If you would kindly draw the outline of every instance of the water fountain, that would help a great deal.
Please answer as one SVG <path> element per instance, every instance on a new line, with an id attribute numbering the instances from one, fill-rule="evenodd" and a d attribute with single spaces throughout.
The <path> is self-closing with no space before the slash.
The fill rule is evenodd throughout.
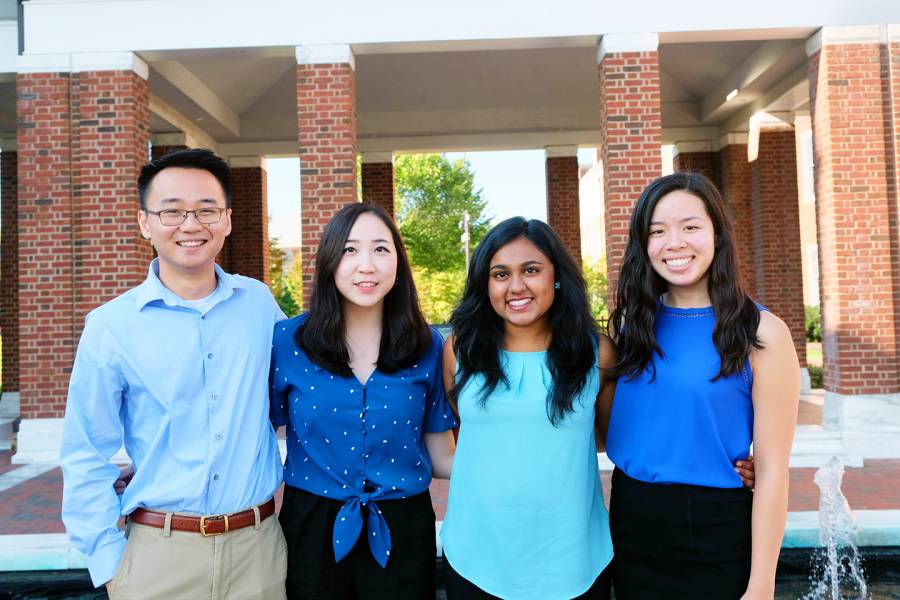
<path id="1" fill-rule="evenodd" d="M 814 479 L 820 491 L 819 518 L 819 531 L 821 548 L 814 553 L 811 562 L 811 589 L 801 600 L 845 600 L 868 599 L 869 595 L 857 547 L 855 543 L 858 529 L 846 498 L 841 491 L 841 484 L 845 466 L 837 457 L 833 457 L 829 462 L 817 470 Z"/>

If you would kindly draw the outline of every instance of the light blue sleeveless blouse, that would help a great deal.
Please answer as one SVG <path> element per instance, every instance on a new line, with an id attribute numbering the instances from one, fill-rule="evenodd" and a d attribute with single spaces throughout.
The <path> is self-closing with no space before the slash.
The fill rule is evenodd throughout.
<path id="1" fill-rule="evenodd" d="M 501 364 L 509 380 L 509 389 L 501 382 L 482 408 L 478 401 L 483 377 L 473 377 L 461 392 L 458 402 L 461 427 L 453 466 L 446 517 L 441 532 L 445 558 L 459 574 L 492 595 L 511 600 L 573 598 L 585 592 L 611 560 L 613 554 L 598 468 L 594 431 L 594 406 L 600 383 L 599 368 L 595 366 L 574 405 L 575 410 L 554 427 L 548 419 L 546 399 L 551 380 L 545 352 L 501 352 Z"/>

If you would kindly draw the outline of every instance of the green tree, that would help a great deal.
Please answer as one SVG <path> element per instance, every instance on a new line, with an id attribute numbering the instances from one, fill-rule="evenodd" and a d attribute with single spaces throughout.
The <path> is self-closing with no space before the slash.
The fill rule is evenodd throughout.
<path id="1" fill-rule="evenodd" d="M 465 278 L 465 258 L 462 249 L 460 222 L 465 211 L 469 213 L 470 249 L 474 249 L 490 228 L 490 219 L 484 214 L 486 203 L 479 190 L 474 189 L 474 175 L 467 160 L 451 161 L 441 154 L 401 155 L 395 159 L 394 170 L 397 208 L 396 219 L 408 251 L 423 311 L 427 319 L 433 323 L 446 323 L 463 290 Z"/>
<path id="2" fill-rule="evenodd" d="M 585 262 L 583 266 L 583 272 L 587 285 L 589 300 L 592 314 L 595 318 L 604 322 L 608 317 L 607 292 L 606 260 L 605 256 L 601 256 L 597 261 L 590 263 Z"/>
<path id="3" fill-rule="evenodd" d="M 269 238 L 269 255 L 270 259 L 269 272 L 269 285 L 270 291 L 284 313 L 289 317 L 299 314 L 302 310 L 302 280 L 301 267 L 299 261 L 295 261 L 290 270 L 285 271 L 285 265 L 286 255 L 285 251 L 278 247 L 278 238 Z"/>
<path id="4" fill-rule="evenodd" d="M 490 219 L 484 214 L 486 203 L 479 190 L 474 189 L 474 174 L 467 160 L 461 159 L 451 161 L 442 154 L 401 155 L 396 158 L 394 167 L 397 204 L 396 217 L 413 265 L 435 272 L 465 269 L 460 238 L 462 231 L 459 224 L 467 210 L 470 216 L 470 247 L 474 248 L 490 228 Z"/>

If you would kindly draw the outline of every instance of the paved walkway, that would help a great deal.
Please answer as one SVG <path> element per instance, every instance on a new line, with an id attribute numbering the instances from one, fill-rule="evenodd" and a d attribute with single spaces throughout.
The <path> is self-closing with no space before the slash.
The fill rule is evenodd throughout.
<path id="1" fill-rule="evenodd" d="M 60 469 L 52 464 L 19 466 L 10 464 L 11 451 L 0 451 L 0 571 L 60 568 L 82 568 L 82 557 L 68 545 L 59 516 L 62 484 Z M 861 466 L 846 467 L 843 483 L 843 490 L 861 528 L 860 539 L 862 545 L 900 546 L 900 455 L 894 458 L 864 459 Z M 817 544 L 818 504 L 819 493 L 813 479 L 816 470 L 814 466 L 792 467 L 788 527 L 785 540 L 785 547 L 809 547 Z M 799 424 L 811 428 L 812 435 L 818 435 L 815 429 L 821 421 L 821 394 L 804 397 Z M 447 481 L 435 481 L 430 488 L 438 522 L 442 521 L 445 513 L 448 485 Z M 605 498 L 609 496 L 610 465 L 601 459 Z M 807 456 L 791 463 L 809 461 Z M 280 508 L 280 492 L 277 499 Z"/>

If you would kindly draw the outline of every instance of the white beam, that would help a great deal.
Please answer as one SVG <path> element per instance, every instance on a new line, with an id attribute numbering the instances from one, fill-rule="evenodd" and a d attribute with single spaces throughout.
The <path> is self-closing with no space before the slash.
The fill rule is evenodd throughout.
<path id="1" fill-rule="evenodd" d="M 296 46 L 295 56 L 298 64 L 349 64 L 350 68 L 355 71 L 355 61 L 354 54 L 349 44 L 313 44 L 313 45 Z"/>
<path id="2" fill-rule="evenodd" d="M 572 157 L 577 157 L 578 149 L 578 145 L 554 145 L 554 146 L 545 146 L 545 158 Z"/>
<path id="3" fill-rule="evenodd" d="M 620 33 L 603 35 L 599 42 L 597 54 L 597 64 L 601 62 L 606 54 L 628 52 L 637 52 L 656 51 L 659 46 L 659 35 L 656 33 Z"/>
<path id="4" fill-rule="evenodd" d="M 360 138 L 358 142 L 358 150 L 362 153 L 374 152 L 419 153 L 460 151 L 490 151 L 536 149 L 541 149 L 547 146 L 600 146 L 601 130 L 580 130 L 578 131 L 544 132 L 523 132 L 421 136 L 380 137 Z"/>
<path id="5" fill-rule="evenodd" d="M 756 99 L 719 127 L 723 134 L 734 132 L 748 132 L 751 117 L 758 112 L 763 111 L 770 105 L 783 96 L 793 90 L 796 86 L 808 85 L 808 66 L 804 64 L 768 89 L 766 93 Z"/>
<path id="6" fill-rule="evenodd" d="M 240 119 L 227 103 L 216 94 L 200 79 L 178 61 L 162 61 L 152 64 L 154 70 L 171 83 L 210 116 L 235 136 L 240 136 Z"/>
<path id="7" fill-rule="evenodd" d="M 367 152 L 365 153 L 361 153 L 360 158 L 360 162 L 367 164 L 376 164 L 393 163 L 393 152 Z"/>
<path id="8" fill-rule="evenodd" d="M 706 126 L 702 127 L 689 127 L 667 128 L 662 129 L 661 136 L 661 144 L 675 144 L 680 142 L 699 141 L 712 141 L 717 140 L 720 136 L 719 128 L 715 126 Z"/>
<path id="9" fill-rule="evenodd" d="M 868 25 L 864 26 L 829 26 L 823 27 L 807 40 L 806 47 L 807 55 L 811 56 L 825 45 L 835 45 L 865 43 L 885 43 L 887 36 L 887 27 L 878 25 Z"/>
<path id="10" fill-rule="evenodd" d="M 217 152 L 218 144 L 212 136 L 195 124 L 195 122 L 164 101 L 153 94 L 149 94 L 149 107 L 150 111 L 175 127 L 181 130 L 187 135 L 195 139 L 200 147 L 204 147 Z"/>
<path id="11" fill-rule="evenodd" d="M 247 142 L 236 142 L 222 143 L 218 146 L 220 155 L 225 156 L 264 156 L 270 158 L 278 158 L 299 157 L 299 145 L 297 141 L 271 140 L 273 141 Z"/>
<path id="12" fill-rule="evenodd" d="M 795 45 L 795 41 L 778 40 L 766 42 L 744 60 L 723 79 L 701 102 L 700 120 L 705 121 L 727 105 L 733 106 L 737 103 L 750 100 L 745 89 L 756 81 L 783 59 L 791 47 Z M 737 90 L 736 95 L 729 99 L 725 99 L 733 90 Z"/>

